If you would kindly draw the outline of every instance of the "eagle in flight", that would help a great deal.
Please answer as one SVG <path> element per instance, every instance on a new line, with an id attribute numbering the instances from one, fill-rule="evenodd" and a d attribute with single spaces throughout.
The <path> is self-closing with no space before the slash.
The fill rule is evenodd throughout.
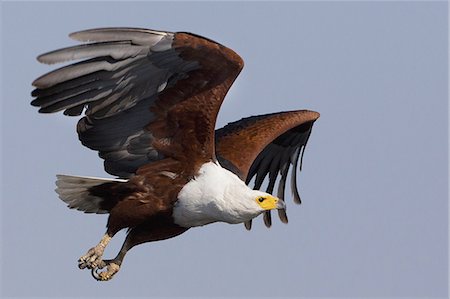
<path id="1" fill-rule="evenodd" d="M 51 113 L 60 111 L 69 116 L 84 115 L 77 124 L 78 137 L 83 145 L 98 152 L 104 163 L 105 171 L 117 178 L 113 179 L 59 175 L 56 182 L 58 195 L 69 207 L 88 213 L 109 213 L 106 232 L 101 241 L 78 260 L 79 269 L 90 269 L 94 278 L 101 281 L 110 280 L 119 270 L 127 251 L 139 244 L 171 238 L 181 234 L 191 228 L 216 222 L 243 223 L 250 231 L 252 219 L 263 213 L 266 226 L 271 226 L 271 210 L 276 210 L 282 222 L 287 223 L 284 198 L 287 175 L 292 164 L 291 185 L 294 202 L 300 203 L 296 182 L 297 167 L 301 169 L 302 156 L 314 122 L 318 119 L 319 113 L 306 110 L 283 112 L 249 117 L 228 124 L 223 128 L 215 130 L 216 119 L 224 97 L 243 67 L 243 59 L 232 50 L 214 41 L 194 34 L 182 32 L 177 33 L 134 28 L 100 28 L 71 33 L 70 37 L 83 43 L 79 45 L 57 50 L 38 56 L 38 62 L 49 64 L 78 60 L 80 61 L 52 71 L 33 81 L 32 105 L 39 107 L 39 113 Z M 103 259 L 104 249 L 115 234 L 126 227 L 129 231 L 117 257 L 109 260 Z M 268 174 L 269 182 L 265 193 L 259 190 Z M 246 186 L 255 176 L 254 189 Z M 276 196 L 271 195 L 278 180 Z"/>

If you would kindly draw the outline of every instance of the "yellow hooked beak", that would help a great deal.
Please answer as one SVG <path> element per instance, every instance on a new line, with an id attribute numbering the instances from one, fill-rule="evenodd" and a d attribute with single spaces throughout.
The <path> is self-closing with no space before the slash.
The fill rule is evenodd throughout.
<path id="1" fill-rule="evenodd" d="M 283 209 L 285 208 L 285 204 L 284 201 L 281 200 L 276 197 L 269 195 L 267 196 L 261 196 L 256 199 L 256 201 L 260 206 L 262 209 L 266 210 L 279 209 Z"/>

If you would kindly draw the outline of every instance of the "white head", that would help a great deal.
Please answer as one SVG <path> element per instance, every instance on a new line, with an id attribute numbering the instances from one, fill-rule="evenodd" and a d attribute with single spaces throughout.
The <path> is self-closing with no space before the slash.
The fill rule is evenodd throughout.
<path id="1" fill-rule="evenodd" d="M 285 202 L 272 195 L 258 190 L 254 190 L 250 188 L 241 181 L 243 183 L 232 185 L 225 190 L 224 199 L 228 204 L 228 208 L 235 213 L 231 213 L 240 220 L 235 222 L 243 222 L 251 219 L 266 211 L 274 209 L 281 209 L 285 208 Z"/>

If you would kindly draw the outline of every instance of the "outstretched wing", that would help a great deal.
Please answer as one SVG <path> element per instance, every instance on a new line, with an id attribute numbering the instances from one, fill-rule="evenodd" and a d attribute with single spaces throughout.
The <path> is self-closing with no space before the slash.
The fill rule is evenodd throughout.
<path id="1" fill-rule="evenodd" d="M 301 168 L 303 153 L 310 134 L 314 121 L 318 119 L 320 113 L 305 110 L 285 112 L 250 117 L 231 123 L 216 131 L 216 154 L 219 161 L 222 165 L 239 176 L 248 184 L 256 175 L 254 189 L 259 189 L 268 174 L 269 180 L 266 192 L 272 193 L 277 179 L 278 185 L 277 196 L 284 201 L 286 180 L 291 165 L 294 165 L 291 174 L 291 187 L 294 197 L 294 202 L 299 203 L 301 202 L 297 187 L 296 177 L 298 164 Z M 271 227 L 271 214 L 268 210 L 264 215 L 264 222 L 267 227 Z M 288 219 L 285 210 L 277 210 L 281 221 L 287 223 Z M 244 223 L 247 229 L 251 229 L 251 221 Z"/>
<path id="2" fill-rule="evenodd" d="M 85 116 L 78 122 L 77 131 L 82 144 L 98 152 L 105 161 L 105 169 L 108 173 L 121 177 L 129 177 L 142 165 L 167 157 L 190 162 L 192 167 L 214 158 L 214 129 L 217 114 L 224 97 L 243 66 L 242 59 L 231 50 L 213 41 L 188 33 L 175 33 L 133 28 L 101 28 L 72 33 L 70 37 L 83 42 L 93 42 L 49 52 L 38 57 L 39 62 L 50 64 L 76 60 L 82 60 L 46 74 L 35 80 L 32 105 L 40 107 L 39 113 L 48 113 L 63 111 L 65 115 L 76 116 L 84 112 Z"/>

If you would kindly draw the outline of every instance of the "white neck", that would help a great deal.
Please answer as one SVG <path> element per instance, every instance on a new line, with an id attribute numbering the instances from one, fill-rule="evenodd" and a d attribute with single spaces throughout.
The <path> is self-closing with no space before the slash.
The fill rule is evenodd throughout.
<path id="1" fill-rule="evenodd" d="M 200 169 L 198 175 L 184 186 L 178 195 L 178 200 L 175 205 L 173 215 L 175 223 L 184 227 L 188 227 L 199 226 L 219 221 L 230 223 L 240 223 L 251 219 L 259 215 L 262 211 L 252 199 L 256 198 L 256 194 L 261 192 L 252 190 L 241 180 L 234 174 L 227 170 L 221 167 L 218 163 L 208 162 L 203 165 Z"/>

